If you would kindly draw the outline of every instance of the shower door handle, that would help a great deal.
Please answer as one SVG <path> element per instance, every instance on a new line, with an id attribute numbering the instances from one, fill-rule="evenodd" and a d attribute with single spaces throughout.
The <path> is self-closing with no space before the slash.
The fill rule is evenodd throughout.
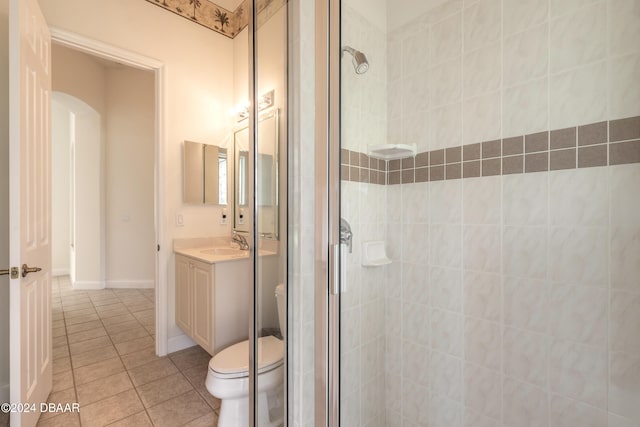
<path id="1" fill-rule="evenodd" d="M 347 288 L 346 275 L 346 262 L 347 246 L 345 243 L 333 244 L 332 257 L 332 272 L 331 294 L 335 295 L 346 292 Z"/>

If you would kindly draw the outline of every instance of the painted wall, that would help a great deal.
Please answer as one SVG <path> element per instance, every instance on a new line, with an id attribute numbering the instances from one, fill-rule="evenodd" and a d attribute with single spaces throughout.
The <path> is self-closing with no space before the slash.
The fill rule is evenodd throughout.
<path id="1" fill-rule="evenodd" d="M 103 66 L 94 60 L 90 56 L 69 48 L 52 43 L 52 86 L 54 90 L 68 94 L 85 102 L 99 114 L 104 115 L 106 110 L 105 75 L 105 70 Z"/>
<path id="2" fill-rule="evenodd" d="M 68 275 L 70 271 L 70 208 L 71 200 L 70 195 L 71 187 L 71 148 L 70 144 L 71 136 L 71 119 L 69 110 L 59 103 L 54 97 L 52 101 L 52 117 L 51 121 L 52 143 L 52 263 L 52 275 Z"/>
<path id="3" fill-rule="evenodd" d="M 105 120 L 107 138 L 105 148 L 105 263 L 105 287 L 153 287 L 155 278 L 156 242 L 154 221 L 155 93 L 155 77 L 152 72 L 123 67 L 106 69 L 106 111 Z"/>
<path id="4" fill-rule="evenodd" d="M 233 45 L 231 40 L 161 9 L 148 2 L 81 0 L 41 1 L 40 5 L 49 25 L 77 33 L 96 40 L 155 58 L 166 65 L 166 112 L 165 187 L 159 190 L 165 197 L 165 217 L 160 219 L 164 222 L 166 233 L 164 242 L 159 242 L 163 248 L 171 248 L 173 239 L 180 237 L 199 237 L 203 235 L 229 235 L 230 227 L 218 225 L 220 208 L 205 208 L 201 206 L 188 206 L 182 204 L 182 141 L 189 140 L 219 145 L 230 138 L 232 122 L 229 118 L 233 99 L 233 66 L 220 66 L 231 63 Z M 166 264 L 159 267 L 166 272 L 168 281 L 169 337 L 184 335 L 175 324 L 174 307 L 174 259 L 170 254 Z M 185 227 L 175 226 L 176 213 L 184 214 Z"/>
<path id="5" fill-rule="evenodd" d="M 8 0 L 0 0 L 0 7 L 0 200 L 6 201 L 0 204 L 0 262 L 1 268 L 7 268 L 9 261 L 9 207 L 7 202 L 9 198 L 9 164 L 8 160 L 9 138 L 9 108 L 8 29 Z M 0 401 L 7 402 L 9 397 L 9 280 L 8 276 L 0 276 Z"/>
<path id="6" fill-rule="evenodd" d="M 387 187 L 387 236 L 394 267 L 389 270 L 386 298 L 386 380 L 387 424 L 403 419 L 403 425 L 548 425 L 630 426 L 639 424 L 640 375 L 637 330 L 640 326 L 638 280 L 639 268 L 640 228 L 637 189 L 640 184 L 640 165 L 635 164 L 395 185 Z M 636 3 L 615 0 L 584 3 L 565 2 L 481 0 L 470 4 L 453 0 L 389 34 L 389 140 L 418 144 L 420 152 L 640 115 L 640 51 L 637 44 L 640 16 Z"/>

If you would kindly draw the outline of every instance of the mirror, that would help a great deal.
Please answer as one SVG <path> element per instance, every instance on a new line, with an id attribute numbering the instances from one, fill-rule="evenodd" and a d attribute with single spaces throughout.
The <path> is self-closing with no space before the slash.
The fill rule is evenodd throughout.
<path id="1" fill-rule="evenodd" d="M 187 203 L 213 205 L 227 205 L 227 149 L 216 146 L 188 141 L 184 141 L 184 148 L 183 201 Z"/>
<path id="2" fill-rule="evenodd" d="M 258 127 L 258 163 L 256 172 L 260 183 L 257 196 L 258 230 L 260 237 L 268 239 L 278 239 L 278 208 L 279 204 L 278 195 L 278 163 L 279 137 L 278 133 L 279 115 L 278 109 L 274 109 L 273 111 L 260 115 Z M 249 139 L 248 128 L 244 127 L 235 132 L 234 138 L 236 163 L 235 172 L 235 192 L 236 198 L 234 220 L 234 230 L 249 232 L 251 222 L 249 216 L 250 212 L 249 201 L 251 196 L 249 181 Z"/>

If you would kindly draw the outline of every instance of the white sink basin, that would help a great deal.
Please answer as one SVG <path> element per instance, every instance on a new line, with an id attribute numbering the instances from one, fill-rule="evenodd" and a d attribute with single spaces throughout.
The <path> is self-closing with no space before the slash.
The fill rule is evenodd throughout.
<path id="1" fill-rule="evenodd" d="M 233 248 L 214 248 L 210 249 L 201 250 L 200 252 L 207 255 L 215 255 L 235 257 L 242 257 L 247 256 L 247 251 L 242 250 Z"/>

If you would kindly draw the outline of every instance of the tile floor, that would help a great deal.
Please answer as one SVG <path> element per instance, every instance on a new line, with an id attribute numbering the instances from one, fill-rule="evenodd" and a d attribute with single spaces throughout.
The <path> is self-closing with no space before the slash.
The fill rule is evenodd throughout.
<path id="1" fill-rule="evenodd" d="M 153 290 L 143 289 L 80 291 L 72 289 L 68 277 L 58 277 L 53 282 L 53 388 L 48 401 L 58 403 L 79 402 L 81 413 L 43 413 L 38 426 L 216 426 L 220 403 L 206 391 L 204 383 L 210 356 L 198 346 L 160 358 L 154 355 L 155 314 Z"/>

